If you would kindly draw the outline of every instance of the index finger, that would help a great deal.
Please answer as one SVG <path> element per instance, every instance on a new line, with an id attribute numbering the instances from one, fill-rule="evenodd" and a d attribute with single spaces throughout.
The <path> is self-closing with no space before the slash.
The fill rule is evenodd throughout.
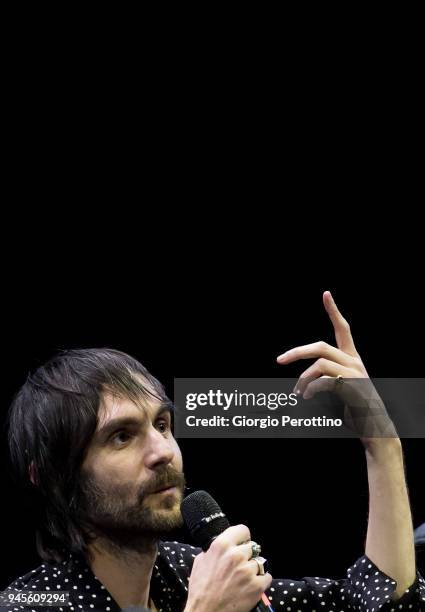
<path id="1" fill-rule="evenodd" d="M 357 356 L 357 353 L 351 333 L 349 324 L 340 312 L 329 290 L 323 293 L 323 300 L 324 306 L 334 327 L 335 336 L 338 348 L 343 351 L 353 356 Z"/>
<path id="2" fill-rule="evenodd" d="M 238 545 L 247 542 L 251 540 L 251 536 L 250 531 L 248 527 L 242 524 L 234 526 L 228 528 L 219 535 L 214 541 L 215 545 L 219 544 L 226 548 L 229 546 Z"/>

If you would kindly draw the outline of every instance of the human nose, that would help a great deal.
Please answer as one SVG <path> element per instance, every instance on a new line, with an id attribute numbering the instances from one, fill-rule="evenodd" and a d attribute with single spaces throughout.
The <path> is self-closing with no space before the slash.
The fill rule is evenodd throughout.
<path id="1" fill-rule="evenodd" d="M 164 435 L 152 426 L 150 426 L 146 441 L 146 448 L 145 463 L 150 469 L 154 469 L 160 465 L 168 465 L 174 459 L 174 451 L 172 447 L 171 441 L 164 437 Z"/>

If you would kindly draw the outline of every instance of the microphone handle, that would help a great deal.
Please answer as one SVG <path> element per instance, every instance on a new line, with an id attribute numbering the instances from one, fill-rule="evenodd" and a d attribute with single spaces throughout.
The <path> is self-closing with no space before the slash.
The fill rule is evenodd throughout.
<path id="1" fill-rule="evenodd" d="M 272 605 L 267 605 L 262 601 L 264 600 L 260 600 L 252 611 L 253 612 L 274 612 L 272 607 L 270 606 Z"/>

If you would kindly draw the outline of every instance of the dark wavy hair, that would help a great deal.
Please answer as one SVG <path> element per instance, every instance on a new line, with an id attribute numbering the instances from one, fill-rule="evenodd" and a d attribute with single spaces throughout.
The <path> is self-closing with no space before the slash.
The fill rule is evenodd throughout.
<path id="1" fill-rule="evenodd" d="M 154 396 L 162 401 L 169 401 L 161 384 L 137 360 L 126 354 L 116 350 L 103 348 L 99 349 L 79 349 L 63 351 L 28 376 L 27 380 L 15 397 L 8 414 L 8 436 L 11 459 L 15 475 L 30 497 L 36 514 L 38 527 L 36 537 L 37 550 L 42 559 L 48 562 L 62 562 L 69 553 L 87 554 L 87 537 L 78 519 L 78 513 L 73 502 L 78 495 L 80 471 L 88 446 L 97 426 L 99 406 L 104 392 L 108 391 L 119 397 L 127 398 L 136 402 Z"/>

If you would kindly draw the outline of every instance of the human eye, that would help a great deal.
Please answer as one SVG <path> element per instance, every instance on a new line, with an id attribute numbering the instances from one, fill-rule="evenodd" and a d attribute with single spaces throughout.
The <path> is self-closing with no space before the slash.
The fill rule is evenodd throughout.
<path id="1" fill-rule="evenodd" d="M 119 430 L 112 434 L 110 438 L 109 437 L 109 442 L 116 447 L 121 447 L 128 443 L 131 438 L 131 434 L 128 431 L 124 430 Z"/>
<path id="2" fill-rule="evenodd" d="M 156 425 L 156 426 L 161 433 L 165 434 L 169 432 L 170 430 L 170 421 L 169 417 L 162 417 L 157 420 Z"/>

